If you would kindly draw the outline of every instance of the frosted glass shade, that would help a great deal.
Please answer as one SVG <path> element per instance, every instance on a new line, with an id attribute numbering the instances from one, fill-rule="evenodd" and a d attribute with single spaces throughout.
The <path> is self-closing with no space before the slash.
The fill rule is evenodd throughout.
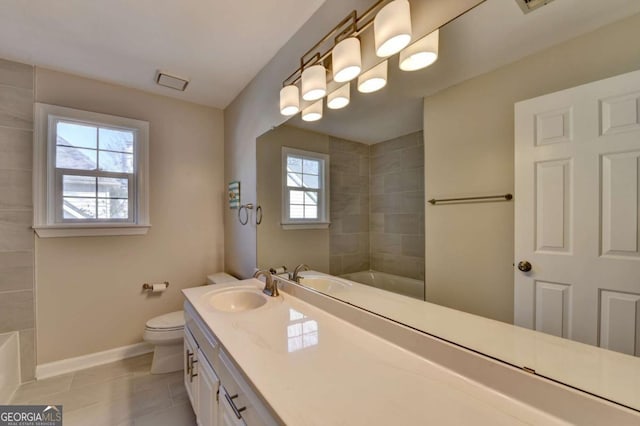
<path id="1" fill-rule="evenodd" d="M 339 42 L 334 48 L 332 52 L 333 74 L 333 80 L 339 83 L 351 81 L 359 75 L 361 71 L 361 57 L 360 42 L 358 38 L 354 37 L 350 37 Z"/>
<path id="2" fill-rule="evenodd" d="M 438 59 L 439 45 L 439 30 L 434 31 L 401 51 L 399 56 L 400 68 L 405 71 L 413 71 L 428 67 Z"/>
<path id="3" fill-rule="evenodd" d="M 387 73 L 388 61 L 385 61 L 364 73 L 358 77 L 358 90 L 363 93 L 371 93 L 379 90 L 386 86 L 387 80 Z"/>
<path id="4" fill-rule="evenodd" d="M 282 115 L 286 116 L 290 116 L 294 115 L 299 112 L 299 90 L 297 86 L 293 85 L 287 85 L 281 89 L 280 94 L 280 111 Z"/>
<path id="5" fill-rule="evenodd" d="M 385 6 L 379 11 L 374 20 L 374 27 L 375 47 L 377 56 L 382 57 L 388 57 L 400 51 L 409 44 L 412 34 L 410 7 L 408 0 L 394 0 Z"/>
<path id="6" fill-rule="evenodd" d="M 307 101 L 314 101 L 323 98 L 326 94 L 326 71 L 323 65 L 317 64 L 305 69 L 302 73 L 302 98 Z"/>
<path id="7" fill-rule="evenodd" d="M 320 120 L 322 118 L 323 110 L 323 101 L 318 101 L 314 103 L 303 109 L 302 114 L 302 120 L 309 122 Z"/>
<path id="8" fill-rule="evenodd" d="M 347 83 L 329 94 L 327 100 L 327 107 L 331 109 L 340 109 L 345 107 L 349 104 L 350 100 L 350 85 L 351 84 Z"/>

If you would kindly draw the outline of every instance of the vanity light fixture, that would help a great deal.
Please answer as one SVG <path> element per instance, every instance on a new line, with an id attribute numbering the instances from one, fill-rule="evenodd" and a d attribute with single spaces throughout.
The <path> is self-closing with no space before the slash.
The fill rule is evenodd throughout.
<path id="1" fill-rule="evenodd" d="M 302 73 L 302 98 L 307 101 L 314 101 L 323 98 L 326 94 L 327 81 L 326 78 L 326 70 L 323 65 L 317 64 L 305 69 Z"/>
<path id="2" fill-rule="evenodd" d="M 412 35 L 410 8 L 409 0 L 394 0 L 381 9 L 374 19 L 374 33 L 376 54 L 380 57 L 388 57 L 400 51 L 410 43 Z"/>
<path id="3" fill-rule="evenodd" d="M 300 109 L 299 90 L 296 85 L 287 85 L 281 89 L 280 94 L 280 111 L 282 115 L 286 116 L 290 116 L 294 115 L 298 113 Z"/>
<path id="4" fill-rule="evenodd" d="M 372 93 L 377 91 L 386 86 L 387 82 L 388 61 L 386 60 L 362 74 L 358 79 L 358 90 L 362 93 Z"/>
<path id="5" fill-rule="evenodd" d="M 412 44 L 400 52 L 399 58 L 400 68 L 404 71 L 413 71 L 425 68 L 433 64 L 438 59 L 439 43 L 439 29 L 438 29 Z"/>
<path id="6" fill-rule="evenodd" d="M 318 100 L 318 101 L 310 105 L 302 110 L 302 120 L 309 122 L 317 121 L 321 119 L 323 114 L 323 100 Z"/>
<path id="7" fill-rule="evenodd" d="M 349 104 L 350 100 L 350 82 L 345 84 L 329 94 L 327 100 L 327 107 L 331 109 L 340 109 L 345 107 Z"/>
<path id="8" fill-rule="evenodd" d="M 438 58 L 438 30 L 430 34 L 407 48 L 412 38 L 412 29 L 410 0 L 377 0 L 361 16 L 354 10 L 341 21 L 301 57 L 299 67 L 283 81 L 283 87 L 280 92 L 280 111 L 282 115 L 289 116 L 296 114 L 302 108 L 302 118 L 306 121 L 314 121 L 322 118 L 322 102 L 316 102 L 327 95 L 327 69 L 331 66 L 333 82 L 331 90 L 327 100 L 327 107 L 331 109 L 345 108 L 350 102 L 350 84 L 341 85 L 357 78 L 357 89 L 363 93 L 372 93 L 385 87 L 387 83 L 387 60 L 363 73 L 361 34 L 372 26 L 376 56 L 385 58 L 400 52 L 400 65 L 403 70 L 415 70 L 426 67 Z M 301 107 L 300 94 L 304 101 L 316 103 L 305 108 Z M 334 90 L 335 85 L 340 87 Z"/>
<path id="9" fill-rule="evenodd" d="M 349 37 L 339 42 L 333 49 L 332 54 L 333 80 L 339 83 L 351 81 L 360 74 L 362 65 L 361 60 L 361 51 L 360 40 L 356 37 Z"/>

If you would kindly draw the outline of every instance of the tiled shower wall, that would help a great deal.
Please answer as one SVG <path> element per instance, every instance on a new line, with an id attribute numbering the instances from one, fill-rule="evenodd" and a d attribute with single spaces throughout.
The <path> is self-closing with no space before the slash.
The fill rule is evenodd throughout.
<path id="1" fill-rule="evenodd" d="M 416 279 L 424 280 L 424 250 L 425 246 L 424 233 L 424 213 L 425 209 L 424 190 L 424 151 L 423 132 L 421 131 L 372 145 L 370 149 L 370 188 L 371 192 L 370 219 L 371 269 Z"/>
<path id="2" fill-rule="evenodd" d="M 330 271 L 333 276 L 370 269 L 422 280 L 424 279 L 424 160 L 423 132 L 417 132 L 371 146 L 336 138 L 330 138 L 331 199 L 330 256 Z"/>
<path id="3" fill-rule="evenodd" d="M 22 369 L 21 374 L 23 382 L 34 378 L 35 362 L 34 263 L 34 237 L 32 229 L 32 151 L 33 129 L 33 91 L 34 67 L 0 59 L 0 334 L 13 331 L 19 331 Z"/>
<path id="4" fill-rule="evenodd" d="M 370 197 L 369 192 L 369 149 L 368 145 L 330 137 L 329 142 L 330 164 L 330 213 L 331 217 L 330 236 L 330 274 L 337 275 L 370 269 L 369 216 Z"/>

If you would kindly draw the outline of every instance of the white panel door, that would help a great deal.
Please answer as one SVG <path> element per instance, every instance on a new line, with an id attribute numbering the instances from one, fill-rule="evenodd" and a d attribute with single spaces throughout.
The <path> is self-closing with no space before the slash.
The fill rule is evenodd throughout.
<path id="1" fill-rule="evenodd" d="M 515 313 L 514 324 L 521 326 L 634 355 L 640 354 L 640 70 L 517 103 L 515 107 Z"/>

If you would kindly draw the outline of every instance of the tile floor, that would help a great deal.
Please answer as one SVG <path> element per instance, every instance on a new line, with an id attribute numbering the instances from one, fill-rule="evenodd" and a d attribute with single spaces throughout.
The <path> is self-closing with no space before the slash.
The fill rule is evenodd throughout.
<path id="1" fill-rule="evenodd" d="M 150 375 L 152 353 L 117 362 L 25 384 L 18 389 L 12 401 L 13 404 L 26 404 L 63 405 L 63 422 L 65 426 L 195 426 L 196 422 L 182 379 L 182 372 L 159 375 Z"/>

